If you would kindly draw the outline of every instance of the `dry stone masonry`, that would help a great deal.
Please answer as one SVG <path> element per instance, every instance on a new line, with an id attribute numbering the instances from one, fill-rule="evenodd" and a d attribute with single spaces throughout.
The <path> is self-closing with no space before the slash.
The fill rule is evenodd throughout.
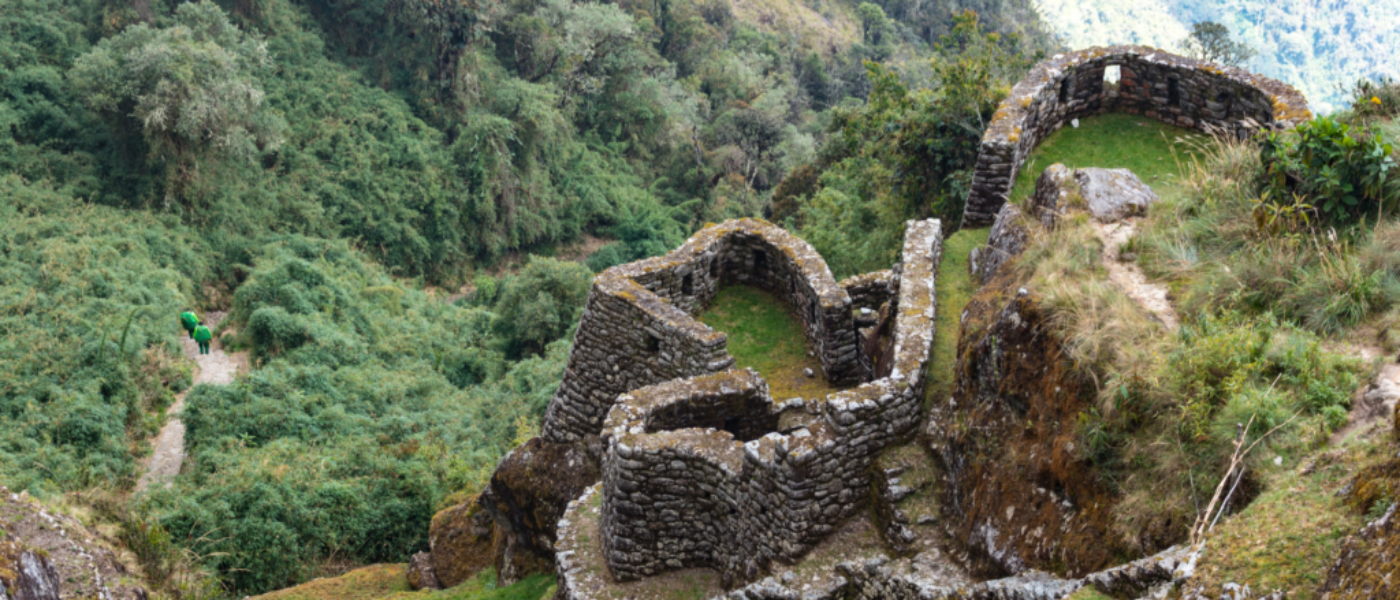
<path id="1" fill-rule="evenodd" d="M 700 567 L 718 571 L 727 586 L 755 580 L 776 561 L 791 564 L 846 520 L 865 508 L 870 499 L 872 464 L 882 450 L 914 433 L 920 420 L 925 368 L 934 334 L 936 270 L 941 253 L 941 227 L 937 219 L 907 223 L 902 262 L 897 268 L 836 284 L 818 255 L 770 225 L 755 221 L 731 222 L 709 228 L 665 258 L 623 266 L 598 277 L 588 309 L 598 311 L 597 295 L 616 299 L 619 287 L 639 301 L 645 292 L 668 296 L 675 303 L 659 302 L 657 307 L 698 309 L 721 281 L 746 281 L 779 291 L 798 313 L 810 305 L 816 318 L 804 320 L 813 345 L 824 350 L 826 374 L 850 377 L 852 365 L 869 364 L 845 346 L 855 339 L 851 314 L 878 303 L 892 316 L 889 374 L 822 398 L 774 402 L 763 379 L 751 370 L 728 370 L 732 360 L 706 354 L 706 369 L 622 391 L 609 400 L 607 418 L 598 425 L 604 440 L 603 481 L 570 505 L 559 525 L 557 551 L 561 598 L 602 598 L 609 582 L 636 580 L 671 570 Z M 778 416 L 785 411 L 804 411 L 810 418 L 787 431 L 777 432 Z M 587 361 L 588 352 L 607 355 L 606 336 L 586 338 L 595 346 L 570 358 Z M 590 326 L 616 327 L 595 314 L 584 317 L 577 337 L 584 340 Z M 546 419 L 564 416 L 554 406 L 588 396 L 565 396 L 561 390 Z M 774 249 L 793 248 L 770 253 L 764 270 L 754 268 L 753 254 Z M 616 334 L 623 358 L 638 353 L 627 337 Z M 673 282 L 699 270 L 703 275 L 678 288 Z M 566 429 L 553 424 L 557 431 L 587 432 L 583 421 Z M 600 540 L 578 531 L 593 522 Z M 687 322 L 674 312 L 668 324 Z M 647 282 L 627 287 L 618 280 Z M 581 366 L 571 363 L 569 377 Z"/>
<path id="2" fill-rule="evenodd" d="M 596 276 L 580 323 L 564 378 L 546 413 L 542 436 L 549 442 L 572 442 L 600 432 L 605 418 L 620 394 L 669 380 L 723 372 L 734 364 L 726 349 L 727 337 L 692 318 L 708 304 L 722 285 L 736 283 L 751 284 L 772 292 L 790 306 L 803 323 L 805 334 L 820 359 L 826 379 L 840 385 L 868 380 L 870 363 L 862 359 L 849 295 L 834 279 L 824 261 L 810 245 L 774 225 L 756 219 L 740 219 L 706 227 L 668 255 L 613 267 Z"/>
<path id="3" fill-rule="evenodd" d="M 1074 119 L 1114 111 L 1139 114 L 1181 127 L 1206 131 L 1222 131 L 1242 135 L 1261 128 L 1289 127 L 1312 117 L 1305 98 L 1289 85 L 1244 71 L 1175 55 L 1143 46 L 1113 46 L 1057 55 L 1037 65 L 1013 90 L 997 111 L 983 139 L 963 219 L 965 226 L 990 225 L 1007 198 L 1024 160 L 1042 139 Z M 1117 84 L 1105 84 L 1105 74 L 1115 68 L 1121 74 Z"/>

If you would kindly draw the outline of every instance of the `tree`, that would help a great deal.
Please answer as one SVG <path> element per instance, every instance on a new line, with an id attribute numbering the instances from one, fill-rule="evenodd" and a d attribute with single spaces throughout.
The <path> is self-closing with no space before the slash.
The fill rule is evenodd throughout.
<path id="1" fill-rule="evenodd" d="M 1183 51 L 1190 57 L 1236 67 L 1240 67 L 1257 55 L 1257 51 L 1245 42 L 1232 39 L 1228 28 L 1224 25 L 1211 21 L 1203 21 L 1193 25 L 1191 34 L 1182 42 Z"/>
<path id="2" fill-rule="evenodd" d="M 884 10 L 878 5 L 863 1 L 857 8 L 857 14 L 862 24 L 863 41 L 868 44 L 877 43 L 881 33 L 887 27 L 889 20 Z"/>
<path id="3" fill-rule="evenodd" d="M 567 334 L 579 316 L 587 298 L 592 279 L 591 270 L 579 263 L 531 255 L 525 269 L 505 281 L 495 307 L 497 331 L 507 343 L 512 356 L 526 356 L 541 353 L 547 344 Z"/>
<path id="4" fill-rule="evenodd" d="M 171 26 L 157 30 L 142 22 L 100 42 L 97 46 L 77 59 L 69 75 L 90 106 L 116 120 L 137 119 L 154 159 L 175 166 L 166 195 L 166 204 L 197 176 L 198 160 L 221 155 L 247 159 L 280 145 L 285 122 L 265 106 L 263 90 L 255 72 L 269 63 L 265 42 L 258 35 L 242 32 L 228 21 L 227 16 L 218 6 L 207 0 L 178 6 Z"/>

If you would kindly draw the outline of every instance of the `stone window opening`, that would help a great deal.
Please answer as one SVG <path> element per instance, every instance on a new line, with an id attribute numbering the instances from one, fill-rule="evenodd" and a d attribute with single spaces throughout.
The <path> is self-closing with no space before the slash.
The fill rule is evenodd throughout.
<path id="1" fill-rule="evenodd" d="M 1117 90 L 1121 78 L 1121 65 L 1110 65 L 1105 67 L 1103 79 L 1105 90 Z"/>
<path id="2" fill-rule="evenodd" d="M 652 353 L 659 353 L 661 345 L 661 339 L 655 335 L 647 334 L 647 350 Z"/>
<path id="3" fill-rule="evenodd" d="M 1178 79 L 1174 78 L 1169 78 L 1167 84 L 1167 90 L 1168 106 L 1179 106 L 1181 102 L 1180 84 Z"/>
<path id="4" fill-rule="evenodd" d="M 1062 104 L 1068 103 L 1070 96 L 1070 91 L 1071 77 L 1065 77 L 1061 82 L 1059 88 L 1058 102 Z"/>
<path id="5" fill-rule="evenodd" d="M 681 288 L 682 294 L 688 296 L 694 294 L 694 274 L 688 274 L 683 277 Z"/>
<path id="6" fill-rule="evenodd" d="M 718 280 L 720 273 L 720 259 L 716 256 L 710 263 L 709 267 L 710 277 L 715 280 Z"/>
<path id="7" fill-rule="evenodd" d="M 766 270 L 767 266 L 767 256 L 766 252 L 760 250 L 755 252 L 753 264 L 754 266 L 754 274 L 757 276 L 762 276 Z"/>

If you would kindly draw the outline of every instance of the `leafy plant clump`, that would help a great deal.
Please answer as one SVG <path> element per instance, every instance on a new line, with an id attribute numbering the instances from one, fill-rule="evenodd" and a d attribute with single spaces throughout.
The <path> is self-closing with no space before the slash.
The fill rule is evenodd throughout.
<path id="1" fill-rule="evenodd" d="M 1373 223 L 1379 221 L 1387 209 L 1393 211 L 1400 202 L 1400 170 L 1396 169 L 1393 144 L 1387 143 L 1379 130 L 1358 130 L 1328 117 L 1321 117 L 1304 123 L 1287 133 L 1270 132 L 1262 141 L 1260 151 L 1266 179 L 1264 197 L 1276 204 L 1298 198 L 1315 208 L 1318 218 L 1323 224 L 1339 227 L 1348 227 L 1374 215 Z"/>

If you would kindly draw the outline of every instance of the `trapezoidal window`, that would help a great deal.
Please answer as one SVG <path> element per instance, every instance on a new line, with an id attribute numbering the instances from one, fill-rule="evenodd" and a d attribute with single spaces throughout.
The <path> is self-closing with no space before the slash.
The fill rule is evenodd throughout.
<path id="1" fill-rule="evenodd" d="M 1117 89 L 1119 83 L 1121 79 L 1121 66 L 1117 65 L 1110 65 L 1105 67 L 1104 72 L 1104 81 L 1105 89 Z"/>
<path id="2" fill-rule="evenodd" d="M 1181 102 L 1181 93 L 1179 80 L 1175 78 L 1170 78 L 1168 81 L 1167 93 L 1168 103 L 1169 106 L 1179 106 Z"/>
<path id="3" fill-rule="evenodd" d="M 682 294 L 688 296 L 694 294 L 694 275 L 692 273 L 684 276 L 681 287 Z"/>
<path id="4" fill-rule="evenodd" d="M 651 353 L 657 353 L 660 351 L 661 341 L 658 336 L 647 334 L 647 350 Z"/>
<path id="5" fill-rule="evenodd" d="M 754 275 L 762 277 L 767 269 L 767 254 L 764 250 L 755 251 L 753 264 L 754 266 Z"/>
<path id="6" fill-rule="evenodd" d="M 709 268 L 710 276 L 712 280 L 718 281 L 720 274 L 720 270 L 721 262 L 719 257 L 715 257 L 710 263 Z"/>
<path id="7" fill-rule="evenodd" d="M 1068 76 L 1062 80 L 1059 87 L 1058 102 L 1062 104 L 1068 103 L 1070 96 L 1070 88 L 1071 80 Z"/>

